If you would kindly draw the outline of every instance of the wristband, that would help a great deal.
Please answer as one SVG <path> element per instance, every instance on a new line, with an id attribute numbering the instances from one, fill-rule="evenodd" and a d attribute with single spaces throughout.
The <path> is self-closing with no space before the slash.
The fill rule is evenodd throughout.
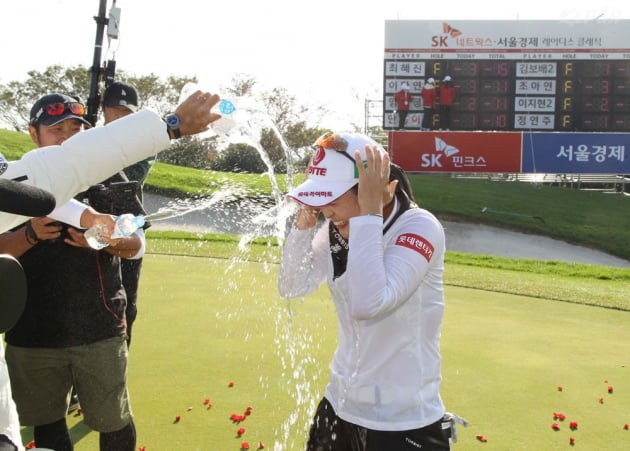
<path id="1" fill-rule="evenodd" d="M 26 240 L 29 244 L 34 246 L 35 245 L 40 241 L 37 236 L 37 235 L 33 229 L 31 223 L 30 219 L 26 224 L 25 229 L 25 236 Z"/>

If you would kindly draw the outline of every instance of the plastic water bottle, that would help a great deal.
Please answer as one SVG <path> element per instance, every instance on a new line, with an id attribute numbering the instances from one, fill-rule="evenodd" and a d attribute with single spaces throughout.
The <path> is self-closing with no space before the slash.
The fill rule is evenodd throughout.
<path id="1" fill-rule="evenodd" d="M 138 229 L 145 225 L 145 220 L 143 216 L 135 216 L 131 214 L 124 214 L 116 217 L 114 231 L 111 236 L 112 239 L 127 237 L 134 233 Z"/>
<path id="2" fill-rule="evenodd" d="M 107 224 L 100 223 L 95 225 L 87 230 L 84 235 L 90 247 L 97 250 L 102 249 L 108 246 L 108 244 L 104 239 L 108 234 L 108 228 Z"/>
<path id="3" fill-rule="evenodd" d="M 145 220 L 143 216 L 135 216 L 132 214 L 124 214 L 117 217 L 115 221 L 114 231 L 109 238 L 115 239 L 129 236 L 145 224 Z M 84 235 L 90 247 L 98 250 L 109 246 L 105 239 L 108 235 L 108 228 L 106 224 L 101 223 L 89 228 Z"/>
<path id="4" fill-rule="evenodd" d="M 214 132 L 221 136 L 226 137 L 238 126 L 238 120 L 241 113 L 240 108 L 237 113 L 237 106 L 238 100 L 236 99 L 232 100 L 224 99 L 219 102 L 218 109 L 222 116 L 222 117 L 211 125 Z"/>

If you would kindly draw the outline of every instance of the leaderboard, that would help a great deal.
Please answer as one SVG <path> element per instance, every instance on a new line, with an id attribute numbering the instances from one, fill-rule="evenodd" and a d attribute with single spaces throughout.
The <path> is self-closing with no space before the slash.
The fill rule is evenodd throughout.
<path id="1" fill-rule="evenodd" d="M 458 95 L 451 111 L 451 130 L 514 131 L 618 132 L 630 132 L 630 50 L 623 46 L 630 44 L 630 20 L 612 24 L 586 24 L 582 27 L 554 21 L 468 21 L 455 24 L 431 21 L 392 21 L 386 24 L 386 47 L 384 63 L 384 98 L 383 127 L 390 130 L 397 122 L 393 97 L 404 81 L 410 83 L 413 100 L 405 129 L 414 129 L 423 113 L 420 92 L 427 78 L 433 77 L 438 85 L 446 75 L 452 76 Z M 432 122 L 437 125 L 437 116 Z"/>

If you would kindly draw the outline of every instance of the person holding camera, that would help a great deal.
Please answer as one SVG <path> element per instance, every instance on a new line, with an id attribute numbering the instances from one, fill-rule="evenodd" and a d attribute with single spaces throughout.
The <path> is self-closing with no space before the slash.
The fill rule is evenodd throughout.
<path id="1" fill-rule="evenodd" d="M 115 82 L 107 87 L 103 95 L 102 108 L 105 125 L 125 117 L 138 111 L 139 105 L 139 96 L 135 86 L 122 82 Z M 121 264 L 122 277 L 127 297 L 126 319 L 127 323 L 127 342 L 129 347 L 131 341 L 133 324 L 137 316 L 137 296 L 142 263 L 142 258 L 122 259 Z M 141 203 L 143 199 L 143 185 L 158 155 L 154 155 L 125 168 L 119 174 L 131 182 L 135 182 L 136 194 Z"/>
<path id="2" fill-rule="evenodd" d="M 109 246 L 98 251 L 89 247 L 82 231 L 49 217 L 37 217 L 0 236 L 0 250 L 18 258 L 25 272 L 27 284 L 27 299 L 24 312 L 13 328 L 6 333 L 6 359 L 10 375 L 12 391 L 22 425 L 33 426 L 36 446 L 62 451 L 72 450 L 73 446 L 66 422 L 66 418 L 71 388 L 75 387 L 80 398 L 85 423 L 100 434 L 101 450 L 135 450 L 136 436 L 127 389 L 126 297 L 121 278 L 120 258 L 141 258 L 145 245 L 144 232 L 140 230 L 128 237 L 108 241 Z M 60 145 L 68 138 L 79 133 L 87 122 L 84 118 L 85 107 L 78 99 L 62 94 L 50 94 L 39 99 L 31 110 L 29 133 L 38 146 Z M 100 189 L 78 194 L 76 199 L 82 201 L 88 198 L 92 204 L 107 200 L 108 189 Z M 127 203 L 124 207 L 126 213 L 143 214 L 142 205 L 137 199 L 135 203 Z"/>
<path id="3" fill-rule="evenodd" d="M 153 111 L 146 109 L 102 127 L 91 128 L 66 140 L 60 145 L 49 146 L 45 150 L 35 149 L 24 154 L 20 159 L 8 161 L 0 154 L 0 179 L 12 180 L 47 191 L 53 195 L 57 205 L 66 203 L 79 192 L 132 164 L 168 149 L 172 140 L 206 131 L 222 115 L 212 110 L 221 100 L 217 94 L 197 90 L 191 94 L 176 107 L 175 111 L 164 118 Z M 84 209 L 75 225 L 88 228 L 98 223 L 105 223 L 113 232 L 113 221 L 110 215 L 96 215 L 89 209 Z M 0 233 L 26 222 L 27 215 L 18 215 L 0 211 Z"/>

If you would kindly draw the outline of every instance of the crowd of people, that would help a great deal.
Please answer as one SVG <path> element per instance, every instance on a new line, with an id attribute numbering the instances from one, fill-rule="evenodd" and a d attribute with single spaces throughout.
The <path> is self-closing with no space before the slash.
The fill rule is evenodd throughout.
<path id="1" fill-rule="evenodd" d="M 124 213 L 143 214 L 141 187 L 155 154 L 167 147 L 172 139 L 201 132 L 220 116 L 211 112 L 219 96 L 196 91 L 175 110 L 175 118 L 162 119 L 150 111 L 138 111 L 138 94 L 132 86 L 116 83 L 104 93 L 105 125 L 91 128 L 84 118 L 85 108 L 79 99 L 62 93 L 45 94 L 32 107 L 29 131 L 34 142 L 49 152 L 28 152 L 20 161 L 0 161 L 0 187 L 16 188 L 24 184 L 42 188 L 54 195 L 57 209 L 36 214 L 0 205 L 0 254 L 7 254 L 25 273 L 24 309 L 6 332 L 6 359 L 0 355 L 0 427 L 0 451 L 22 449 L 19 426 L 33 426 L 36 447 L 67 451 L 74 447 L 65 421 L 74 390 L 83 411 L 85 424 L 98 432 L 101 451 L 131 451 L 136 449 L 136 433 L 127 385 L 127 364 L 142 256 L 147 245 L 142 228 L 127 238 L 106 239 L 108 246 L 99 250 L 91 248 L 83 235 L 85 228 L 104 223 L 111 234 L 115 216 Z M 364 134 L 325 133 L 314 143 L 305 182 L 287 194 L 287 201 L 297 205 L 294 223 L 285 240 L 278 277 L 279 294 L 286 298 L 305 296 L 326 281 L 338 314 L 338 341 L 326 390 L 315 412 L 305 447 L 308 451 L 449 450 L 455 417 L 447 412 L 440 396 L 441 374 L 440 337 L 444 308 L 443 278 L 445 245 L 444 229 L 434 215 L 417 205 L 405 172 L 391 161 L 383 147 Z M 137 262 L 125 271 L 123 262 Z M 127 189 L 110 191 L 121 184 Z M 19 196 L 9 190 L 5 196 Z"/>
<path id="2" fill-rule="evenodd" d="M 0 176 L 3 200 L 0 204 L 0 252 L 3 262 L 14 262 L 25 278 L 9 281 L 18 288 L 14 299 L 2 298 L 0 306 L 2 316 L 21 305 L 14 322 L 4 328 L 7 350 L 0 345 L 0 451 L 23 450 L 19 425 L 32 425 L 37 448 L 60 451 L 73 450 L 73 444 L 65 422 L 73 387 L 79 396 L 86 424 L 100 433 L 100 449 L 115 451 L 135 450 L 135 428 L 126 385 L 128 345 L 127 299 L 120 266 L 121 259 L 139 259 L 146 248 L 143 229 L 125 238 L 106 239 L 108 246 L 98 251 L 89 247 L 83 235 L 85 228 L 104 223 L 111 235 L 114 228 L 114 211 L 98 212 L 91 204 L 100 202 L 99 195 L 107 191 L 107 180 L 126 166 L 151 157 L 168 147 L 172 139 L 201 132 L 221 116 L 210 111 L 220 101 L 217 95 L 197 91 L 179 105 L 174 114 L 178 121 L 168 123 L 151 111 L 140 112 L 85 131 L 85 106 L 78 98 L 58 93 L 44 95 L 32 106 L 28 133 L 37 145 L 46 147 L 46 152 L 33 150 L 14 162 L 0 157 Z M 102 204 L 141 214 L 142 206 L 134 191 L 129 198 L 120 197 Z M 50 209 L 32 208 L 41 191 L 25 192 L 23 186 L 38 187 L 50 193 Z M 118 95 L 118 106 L 124 100 Z"/>
<path id="3" fill-rule="evenodd" d="M 420 91 L 419 96 L 422 106 L 422 120 L 420 126 L 420 131 L 441 130 L 452 130 L 451 112 L 456 96 L 456 89 L 451 75 L 446 75 L 438 85 L 434 77 L 428 77 L 424 82 Z M 410 84 L 406 81 L 402 81 L 400 88 L 394 95 L 395 111 L 398 121 L 396 128 L 400 130 L 412 128 L 407 126 L 406 122 L 411 105 L 414 99 L 410 91 Z"/>

